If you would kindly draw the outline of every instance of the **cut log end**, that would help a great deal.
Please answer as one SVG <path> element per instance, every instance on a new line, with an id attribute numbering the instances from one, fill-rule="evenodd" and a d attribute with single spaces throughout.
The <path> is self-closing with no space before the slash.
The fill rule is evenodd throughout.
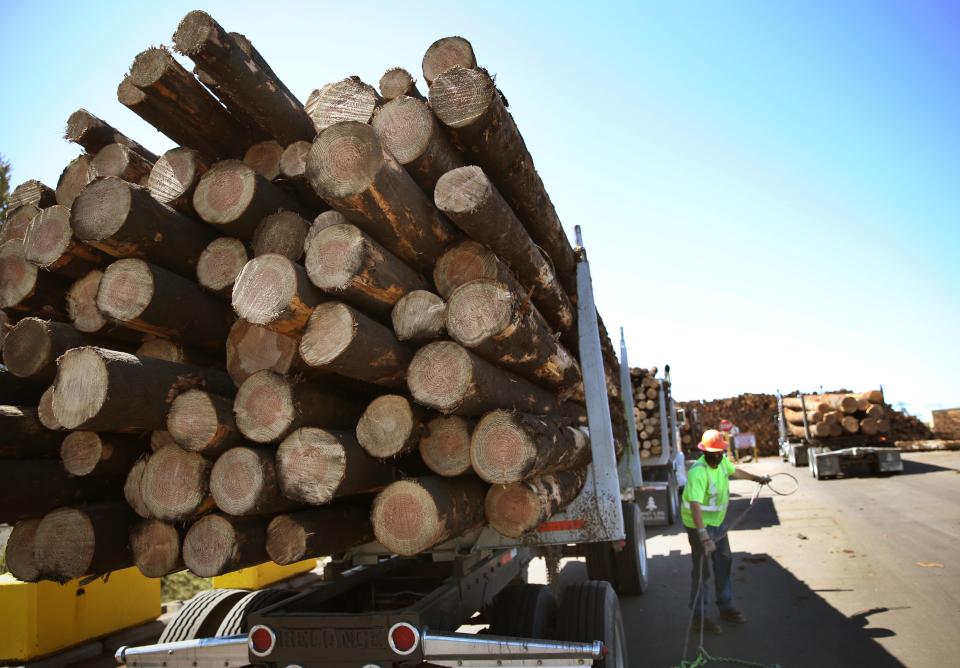
<path id="1" fill-rule="evenodd" d="M 214 38 L 220 30 L 219 24 L 208 14 L 200 10 L 193 10 L 186 14 L 179 24 L 173 38 L 177 51 L 189 57 L 203 47 L 209 39 Z"/>
<path id="2" fill-rule="evenodd" d="M 283 374 L 289 372 L 298 355 L 296 339 L 276 332 L 260 325 L 252 324 L 240 318 L 232 327 L 228 336 L 226 348 L 226 363 L 228 372 L 236 385 L 240 385 L 256 372 L 264 370 L 274 371 Z"/>
<path id="3" fill-rule="evenodd" d="M 254 513 L 267 485 L 273 484 L 273 480 L 268 480 L 265 474 L 263 460 L 257 451 L 247 447 L 234 447 L 221 455 L 217 460 L 211 473 L 210 490 L 217 507 L 227 514 L 240 516 Z"/>
<path id="4" fill-rule="evenodd" d="M 42 575 L 34 554 L 37 530 L 41 522 L 40 518 L 32 518 L 18 521 L 14 526 L 8 537 L 6 547 L 6 567 L 12 575 L 22 582 L 36 582 Z"/>
<path id="5" fill-rule="evenodd" d="M 306 161 L 312 144 L 307 141 L 298 141 L 291 144 L 284 149 L 280 159 L 280 171 L 283 176 L 292 180 L 296 180 L 304 178 L 306 173 Z"/>
<path id="6" fill-rule="evenodd" d="M 372 127 L 358 122 L 346 121 L 331 126 L 319 134 L 314 142 L 307 159 L 307 174 L 311 184 L 321 197 L 334 199 L 348 197 L 362 192 L 371 184 L 384 163 L 384 151 Z"/>
<path id="7" fill-rule="evenodd" d="M 93 178 L 91 164 L 93 159 L 90 155 L 84 154 L 72 160 L 64 169 L 59 178 L 56 190 L 57 203 L 66 206 L 72 206 L 78 195 Z"/>
<path id="8" fill-rule="evenodd" d="M 97 307 L 101 313 L 118 322 L 133 321 L 140 317 L 152 301 L 155 287 L 153 273 L 147 263 L 142 260 L 130 258 L 116 261 L 107 268 L 101 280 L 97 297 Z"/>
<path id="9" fill-rule="evenodd" d="M 506 484 L 523 478 L 530 461 L 536 457 L 537 452 L 536 447 L 524 430 L 515 425 L 512 411 L 496 410 L 485 415 L 478 423 L 472 435 L 470 453 L 472 466 L 479 476 L 488 482 L 499 484 Z"/>
<path id="10" fill-rule="evenodd" d="M 430 145 L 436 125 L 433 114 L 424 101 L 411 97 L 403 96 L 392 100 L 383 106 L 373 121 L 373 125 L 384 146 L 400 164 L 405 165 L 424 155 Z"/>
<path id="11" fill-rule="evenodd" d="M 75 431 L 67 435 L 60 447 L 60 456 L 65 470 L 72 475 L 79 476 L 89 475 L 101 460 L 106 445 L 98 433 L 86 431 Z"/>
<path id="12" fill-rule="evenodd" d="M 193 196 L 193 207 L 203 220 L 214 226 L 233 223 L 245 213 L 254 197 L 257 186 L 255 170 L 243 162 L 236 160 L 225 160 L 217 163 L 200 179 Z"/>
<path id="13" fill-rule="evenodd" d="M 416 353 L 409 367 L 407 376 L 409 389 L 416 400 L 420 403 L 444 412 L 451 411 L 457 407 L 470 389 L 472 374 L 472 363 L 468 352 L 456 343 L 442 341 L 429 344 Z"/>
<path id="14" fill-rule="evenodd" d="M 283 565 L 292 564 L 305 558 L 307 549 L 307 532 L 303 525 L 288 515 L 280 515 L 272 519 L 268 526 L 266 548 L 270 559 L 276 563 Z"/>
<path id="15" fill-rule="evenodd" d="M 134 563 L 144 576 L 154 578 L 163 577 L 177 570 L 181 565 L 181 538 L 179 530 L 173 525 L 157 520 L 147 520 L 137 524 L 131 532 L 131 547 L 134 558 Z"/>
<path id="16" fill-rule="evenodd" d="M 94 177 L 102 177 L 111 176 L 120 178 L 128 182 L 146 186 L 153 164 L 126 145 L 119 143 L 114 143 L 106 146 L 98 152 L 91 163 L 91 169 Z"/>
<path id="17" fill-rule="evenodd" d="M 506 329 L 512 321 L 514 299 L 509 290 L 502 284 L 485 280 L 477 280 L 458 287 L 451 296 L 447 311 L 447 327 L 452 337 L 468 348 L 475 347 Z"/>
<path id="18" fill-rule="evenodd" d="M 313 91 L 305 103 L 305 110 L 310 117 L 318 134 L 338 122 L 352 121 L 362 123 L 369 123 L 377 109 L 381 100 L 375 89 L 356 77 L 352 76 L 337 82 L 324 85 L 321 89 Z"/>
<path id="19" fill-rule="evenodd" d="M 388 550 L 404 556 L 414 555 L 434 545 L 441 530 L 439 519 L 441 511 L 430 493 L 415 480 L 405 480 L 392 483 L 377 495 L 372 510 L 372 521 L 376 537 Z"/>
<path id="20" fill-rule="evenodd" d="M 455 66 L 439 75 L 431 85 L 429 96 L 431 107 L 440 121 L 451 128 L 462 128 L 475 122 L 486 113 L 497 96 L 497 91 L 492 79 L 485 71 Z"/>
<path id="21" fill-rule="evenodd" d="M 200 255 L 197 266 L 197 279 L 200 285 L 214 292 L 223 292 L 231 289 L 236 279 L 249 259 L 246 247 L 241 240 L 230 237 L 219 237 L 210 243 Z"/>
<path id="22" fill-rule="evenodd" d="M 317 232 L 309 244 L 306 263 L 307 271 L 312 283 L 323 290 L 333 291 L 346 289 L 363 266 L 366 255 L 366 246 L 363 233 L 356 226 L 349 224 L 335 224 Z"/>
<path id="23" fill-rule="evenodd" d="M 145 505 L 142 489 L 142 482 L 147 463 L 147 459 L 143 458 L 135 462 L 128 474 L 125 480 L 124 487 L 124 497 L 127 503 L 136 514 L 142 518 L 151 518 L 152 515 L 150 509 Z"/>
<path id="24" fill-rule="evenodd" d="M 246 437 L 255 442 L 266 443 L 280 439 L 294 419 L 295 411 L 290 383 L 285 377 L 272 371 L 263 370 L 251 375 L 240 387 L 235 398 L 234 409 L 237 426 Z"/>
<path id="25" fill-rule="evenodd" d="M 191 526 L 184 539 L 182 549 L 184 563 L 191 572 L 200 577 L 212 577 L 224 572 L 240 549 L 238 533 L 228 519 L 218 515 L 209 515 L 200 519 Z"/>
<path id="26" fill-rule="evenodd" d="M 298 293 L 298 279 L 295 265 L 287 258 L 273 253 L 256 257 L 247 263 L 237 278 L 232 295 L 233 307 L 238 316 L 254 324 L 266 325 L 277 319 L 294 299 Z"/>
<path id="27" fill-rule="evenodd" d="M 423 76 L 430 85 L 443 73 L 457 65 L 463 68 L 475 68 L 477 64 L 475 54 L 469 41 L 462 37 L 456 36 L 440 38 L 428 47 L 422 61 Z"/>
<path id="28" fill-rule="evenodd" d="M 0 308 L 14 307 L 31 294 L 37 283 L 38 268 L 24 259 L 23 242 L 19 240 L 11 240 L 0 246 Z"/>
<path id="29" fill-rule="evenodd" d="M 358 422 L 356 430 L 357 440 L 367 453 L 378 458 L 394 457 L 412 448 L 416 443 L 416 437 L 420 427 L 420 422 L 414 408 L 406 397 L 395 395 L 383 395 L 370 403 Z"/>
<path id="30" fill-rule="evenodd" d="M 509 537 L 519 537 L 535 526 L 539 519 L 540 513 L 540 505 L 536 493 L 525 484 L 511 484 L 509 485 L 494 485 L 488 492 L 485 502 L 485 513 L 493 528 L 503 535 Z"/>
<path id="31" fill-rule="evenodd" d="M 66 293 L 67 312 L 76 329 L 82 332 L 93 333 L 98 332 L 106 326 L 107 322 L 96 306 L 96 299 L 103 275 L 103 271 L 93 270 L 73 283 Z"/>
<path id="32" fill-rule="evenodd" d="M 379 87 L 382 97 L 387 100 L 393 100 L 402 96 L 406 96 L 417 97 L 419 94 L 416 88 L 416 81 L 412 75 L 405 69 L 400 67 L 396 67 L 388 70 L 383 74 L 379 82 Z"/>
<path id="33" fill-rule="evenodd" d="M 355 338 L 358 325 L 351 308 L 340 302 L 328 302 L 319 305 L 314 309 L 300 342 L 299 350 L 301 358 L 311 367 L 323 367 L 335 361 L 348 348 Z"/>
<path id="34" fill-rule="evenodd" d="M 217 437 L 220 426 L 218 414 L 214 403 L 215 397 L 202 390 L 191 390 L 177 396 L 173 402 L 167 417 L 167 428 L 174 441 L 185 449 L 192 451 L 202 451 Z"/>
<path id="35" fill-rule="evenodd" d="M 471 424 L 467 419 L 459 416 L 442 416 L 430 420 L 426 426 L 427 433 L 419 442 L 419 452 L 424 462 L 431 471 L 445 477 L 453 477 L 465 474 L 471 470 L 470 454 Z"/>
<path id="36" fill-rule="evenodd" d="M 277 452 L 277 462 L 281 488 L 285 497 L 313 505 L 320 505 L 328 503 L 333 500 L 346 472 L 347 462 L 343 444 L 335 433 L 321 429 L 307 427 L 296 430 L 281 443 Z"/>
<path id="37" fill-rule="evenodd" d="M 67 429 L 75 429 L 98 414 L 105 402 L 109 391 L 108 380 L 109 376 L 106 362 L 98 349 L 91 347 L 82 347 L 69 350 L 59 359 L 57 380 L 53 400 L 53 409 L 56 420 Z"/>
<path id="38" fill-rule="evenodd" d="M 9 210 L 13 210 L 19 207 L 27 205 L 31 205 L 44 209 L 56 204 L 55 192 L 45 184 L 35 179 L 31 179 L 22 183 L 15 187 L 8 200 L 8 204 Z"/>
<path id="39" fill-rule="evenodd" d="M 52 431 L 59 431 L 63 430 L 63 426 L 58 422 L 53 412 L 53 399 L 55 387 L 51 384 L 44 392 L 41 396 L 37 407 L 38 418 L 44 427 Z"/>
<path id="40" fill-rule="evenodd" d="M 438 291 L 443 298 L 448 298 L 456 288 L 470 281 L 484 278 L 497 279 L 500 272 L 500 262 L 494 253 L 475 241 L 466 241 L 446 251 L 438 260 L 433 271 L 433 278 Z"/>
<path id="41" fill-rule="evenodd" d="M 39 318 L 29 317 L 21 320 L 10 330 L 3 347 L 3 361 L 7 368 L 13 375 L 23 378 L 28 378 L 32 377 L 50 365 L 53 346 L 52 335 L 49 322 Z"/>
<path id="42" fill-rule="evenodd" d="M 279 177 L 281 172 L 280 165 L 281 158 L 284 152 L 284 148 L 275 139 L 254 143 L 247 149 L 242 161 L 265 178 L 272 181 Z"/>
<path id="43" fill-rule="evenodd" d="M 70 223 L 70 208 L 60 205 L 55 205 L 43 210 L 31 223 L 24 240 L 24 253 L 26 260 L 42 268 L 48 267 L 58 260 L 67 250 L 74 235 Z"/>
<path id="44" fill-rule="evenodd" d="M 452 170 L 443 175 L 438 182 L 435 191 L 434 196 L 437 207 L 442 211 L 452 214 L 468 214 L 476 211 L 488 201 L 493 191 L 492 184 L 481 168 L 474 165 L 470 165 Z"/>
<path id="45" fill-rule="evenodd" d="M 153 453 L 148 460 L 141 481 L 141 488 L 144 504 L 154 518 L 171 521 L 178 521 L 192 517 L 205 507 L 209 491 L 210 462 L 197 453 L 186 451 L 176 445 L 164 447 Z"/>
<path id="46" fill-rule="evenodd" d="M 190 148 L 178 147 L 166 152 L 155 164 L 149 176 L 147 186 L 152 196 L 162 203 L 168 204 L 177 200 L 189 192 L 206 167 L 198 152 Z"/>
<path id="47" fill-rule="evenodd" d="M 42 212 L 39 208 L 33 205 L 24 205 L 16 208 L 9 207 L 5 221 L 1 221 L 0 230 L 0 243 L 12 240 L 24 241 L 32 221 Z"/>
<path id="48" fill-rule="evenodd" d="M 38 526 L 35 536 L 35 552 L 39 569 L 44 575 L 64 580 L 79 577 L 88 573 L 96 548 L 95 529 L 87 514 L 77 508 L 59 508 L 45 515 Z"/>
<path id="49" fill-rule="evenodd" d="M 443 299 L 429 291 L 421 290 L 415 290 L 403 296 L 396 304 L 391 314 L 392 325 L 398 340 L 403 341 L 427 342 L 440 338 L 446 330 L 447 318 L 447 306 Z"/>
<path id="50" fill-rule="evenodd" d="M 113 176 L 96 178 L 79 193 L 71 209 L 71 224 L 77 237 L 85 241 L 101 241 L 110 237 L 121 228 L 130 213 L 132 204 L 131 184 Z"/>
<path id="51" fill-rule="evenodd" d="M 251 243 L 255 255 L 276 254 L 281 255 L 293 261 L 297 261 L 303 256 L 306 237 L 310 224 L 298 214 L 288 211 L 281 211 L 265 217 L 255 229 Z"/>

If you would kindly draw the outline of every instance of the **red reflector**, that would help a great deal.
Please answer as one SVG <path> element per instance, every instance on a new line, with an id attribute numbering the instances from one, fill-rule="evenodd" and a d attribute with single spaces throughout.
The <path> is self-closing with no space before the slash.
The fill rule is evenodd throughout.
<path id="1" fill-rule="evenodd" d="M 601 646 L 601 657 L 604 658 L 609 654 L 609 649 L 605 644 Z"/>
<path id="2" fill-rule="evenodd" d="M 543 523 L 537 528 L 538 532 L 566 531 L 580 529 L 585 525 L 585 520 L 579 519 L 573 519 L 569 520 L 563 520 Z"/>
<path id="3" fill-rule="evenodd" d="M 411 626 L 404 624 L 397 624 L 391 632 L 391 638 L 395 649 L 400 653 L 408 652 L 416 646 L 417 640 L 417 634 Z"/>
<path id="4" fill-rule="evenodd" d="M 250 634 L 250 641 L 253 649 L 257 652 L 264 654 L 268 653 L 272 649 L 274 636 L 266 627 L 258 626 Z"/>

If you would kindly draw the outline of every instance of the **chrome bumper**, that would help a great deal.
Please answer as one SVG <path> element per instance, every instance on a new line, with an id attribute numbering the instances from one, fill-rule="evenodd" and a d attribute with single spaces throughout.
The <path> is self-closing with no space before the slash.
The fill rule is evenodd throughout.
<path id="1" fill-rule="evenodd" d="M 120 647 L 115 654 L 116 663 L 133 668 L 193 668 L 193 666 L 211 668 L 232 668 L 250 665 L 247 634 L 217 638 L 208 638 L 132 647 Z"/>

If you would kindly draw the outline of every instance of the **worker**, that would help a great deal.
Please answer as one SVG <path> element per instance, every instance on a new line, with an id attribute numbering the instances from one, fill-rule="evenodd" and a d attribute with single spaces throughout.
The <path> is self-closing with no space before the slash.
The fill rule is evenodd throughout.
<path id="1" fill-rule="evenodd" d="M 735 623 L 746 623 L 746 618 L 734 605 L 731 579 L 732 557 L 724 523 L 729 499 L 729 478 L 744 479 L 763 484 L 769 483 L 769 476 L 758 476 L 735 467 L 725 455 L 727 443 L 720 431 L 711 429 L 704 432 L 698 448 L 703 453 L 689 469 L 681 506 L 681 517 L 687 532 L 692 554 L 692 581 L 690 605 L 693 610 L 693 629 L 721 635 L 723 629 L 718 622 L 705 616 L 708 601 L 707 590 L 711 562 L 715 581 L 715 591 L 720 620 Z"/>

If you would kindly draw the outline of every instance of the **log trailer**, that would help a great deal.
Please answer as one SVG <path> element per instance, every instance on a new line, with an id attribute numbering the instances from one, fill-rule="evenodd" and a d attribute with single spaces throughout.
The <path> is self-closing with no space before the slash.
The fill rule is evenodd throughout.
<path id="1" fill-rule="evenodd" d="M 665 365 L 663 379 L 659 379 L 659 395 L 661 454 L 657 457 L 641 460 L 643 483 L 639 490 L 637 499 L 643 515 L 644 525 L 649 526 L 671 526 L 679 517 L 679 486 L 674 467 L 674 460 L 680 445 L 680 420 L 685 418 L 675 404 L 672 394 L 670 379 L 670 365 Z"/>
<path id="2" fill-rule="evenodd" d="M 807 466 L 813 479 L 835 478 L 852 472 L 865 470 L 878 475 L 888 475 L 903 471 L 900 450 L 882 435 L 851 434 L 826 438 L 817 438 L 811 435 L 810 426 L 804 416 L 804 436 L 796 437 L 788 430 L 782 394 L 776 391 L 780 458 L 796 467 Z M 806 410 L 802 392 L 799 398 L 805 416 Z"/>
<path id="3" fill-rule="evenodd" d="M 156 645 L 119 648 L 116 660 L 132 668 L 227 668 L 254 664 L 284 668 L 380 668 L 426 664 L 442 666 L 627 666 L 626 642 L 617 594 L 636 595 L 646 590 L 648 576 L 643 522 L 636 495 L 641 486 L 639 454 L 631 405 L 626 409 L 630 440 L 618 467 L 601 353 L 598 322 L 586 254 L 576 228 L 579 346 L 592 454 L 585 484 L 578 498 L 535 530 L 517 539 L 506 538 L 489 527 L 442 544 L 412 559 L 389 554 L 380 543 L 366 544 L 334 558 L 326 567 L 323 581 L 299 591 L 205 592 L 188 602 L 169 623 Z M 554 592 L 562 556 L 585 556 L 592 580 L 572 584 L 559 591 L 559 607 Z M 551 586 L 526 583 L 527 564 L 537 556 L 545 557 Z M 623 345 L 620 381 L 624 400 L 633 402 L 628 366 Z M 490 625 L 483 634 L 457 632 L 466 625 Z"/>

